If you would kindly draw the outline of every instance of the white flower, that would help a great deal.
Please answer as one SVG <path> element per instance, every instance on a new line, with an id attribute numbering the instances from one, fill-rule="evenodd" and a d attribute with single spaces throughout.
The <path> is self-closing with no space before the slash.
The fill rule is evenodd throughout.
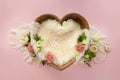
<path id="1" fill-rule="evenodd" d="M 14 48 L 23 53 L 25 57 L 24 57 L 26 62 L 31 63 L 37 59 L 33 57 L 32 57 L 27 48 L 27 47 L 22 46 L 27 42 L 29 41 L 29 37 L 26 35 L 30 32 L 31 28 L 30 24 L 25 24 L 23 25 L 22 25 L 19 27 L 15 29 L 12 29 L 10 33 L 9 34 L 9 39 L 8 37 L 9 41 L 9 44 Z M 23 40 L 25 41 L 22 41 Z"/>
<path id="2" fill-rule="evenodd" d="M 96 57 L 92 60 L 96 63 L 102 62 L 105 58 L 106 56 L 106 52 L 110 51 L 109 50 L 109 47 L 108 47 L 110 44 L 107 36 L 104 35 L 100 32 L 101 31 L 94 26 L 91 26 L 90 29 L 90 44 L 95 44 L 97 46 L 95 52 L 97 52 Z M 92 50 L 94 51 L 93 48 Z M 95 47 L 95 46 L 94 45 L 94 47 Z M 91 49 L 91 48 L 90 47 L 90 49 Z"/>
<path id="3" fill-rule="evenodd" d="M 106 45 L 105 47 L 105 51 L 108 52 L 112 49 L 109 48 L 111 47 Z"/>
<path id="4" fill-rule="evenodd" d="M 91 45 L 89 49 L 90 49 L 90 51 L 97 53 L 98 51 L 98 46 L 94 44 L 92 45 Z"/>

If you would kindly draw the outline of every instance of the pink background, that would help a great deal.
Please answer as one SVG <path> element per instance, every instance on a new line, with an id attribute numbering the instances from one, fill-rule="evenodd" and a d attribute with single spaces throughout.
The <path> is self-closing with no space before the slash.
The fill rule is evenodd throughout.
<path id="1" fill-rule="evenodd" d="M 118 0 L 67 0 L 0 0 L 0 80 L 120 80 L 120 46 L 119 48 L 120 42 L 120 23 L 120 1 Z M 38 16 L 45 13 L 52 13 L 56 15 L 61 18 L 61 17 L 70 12 L 74 12 L 78 13 L 82 15 L 88 20 L 89 24 L 94 25 L 94 24 L 98 25 L 99 29 L 103 31 L 106 34 L 110 36 L 111 41 L 112 49 L 111 53 L 109 53 L 104 63 L 93 65 L 92 69 L 86 66 L 81 66 L 77 64 L 75 64 L 71 66 L 63 71 L 58 71 L 50 67 L 44 66 L 46 67 L 40 67 L 37 65 L 30 65 L 26 63 L 25 62 L 21 53 L 15 50 L 8 46 L 7 39 L 8 32 L 9 30 L 18 26 L 21 24 L 25 23 L 29 23 L 31 22 Z"/>

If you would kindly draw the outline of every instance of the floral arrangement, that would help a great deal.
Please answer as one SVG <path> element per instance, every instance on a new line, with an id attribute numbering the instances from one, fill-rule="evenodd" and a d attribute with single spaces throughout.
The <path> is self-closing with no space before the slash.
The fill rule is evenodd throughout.
<path id="1" fill-rule="evenodd" d="M 45 54 L 47 55 L 39 55 L 36 53 L 40 53 L 42 48 L 42 42 L 45 40 L 43 40 L 40 35 L 39 37 L 35 30 L 39 29 L 38 28 L 38 23 L 35 23 L 31 24 L 27 24 L 23 25 L 16 29 L 12 29 L 9 36 L 9 44 L 20 51 L 24 53 L 26 62 L 33 63 L 37 62 L 43 65 L 45 65 L 47 63 L 52 63 L 56 58 L 54 54 L 50 51 Z M 90 67 L 92 62 L 96 63 L 100 63 L 100 62 L 104 61 L 105 58 L 107 54 L 110 50 L 110 46 L 108 38 L 99 31 L 100 30 L 96 28 L 98 27 L 92 26 L 91 25 L 89 30 L 85 29 L 83 31 L 79 36 L 77 40 L 77 44 L 74 46 L 75 48 L 74 54 L 76 58 L 76 63 L 86 64 Z M 67 22 L 63 22 L 64 26 L 66 23 Z M 41 58 L 45 57 L 44 58 L 44 59 Z M 32 27 L 35 26 L 34 28 Z"/>

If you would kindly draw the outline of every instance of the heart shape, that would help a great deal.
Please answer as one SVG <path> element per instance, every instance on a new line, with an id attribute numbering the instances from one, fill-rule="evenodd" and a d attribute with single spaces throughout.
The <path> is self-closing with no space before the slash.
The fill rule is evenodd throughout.
<path id="1" fill-rule="evenodd" d="M 60 19 L 56 16 L 52 14 L 45 14 L 40 16 L 35 19 L 35 22 L 40 23 L 42 26 L 39 28 L 38 35 L 39 36 L 43 39 L 43 43 L 42 43 L 43 45 L 41 51 L 43 53 L 49 53 L 49 55 L 45 56 L 50 59 L 54 57 L 50 55 L 52 54 L 50 53 L 52 53 L 57 56 L 55 57 L 58 58 L 54 61 L 56 62 L 48 63 L 50 62 L 46 62 L 51 66 L 59 70 L 62 70 L 66 68 L 75 62 L 76 60 L 72 53 L 74 53 L 71 51 L 75 49 L 74 48 L 73 45 L 70 45 L 70 43 L 74 42 L 73 44 L 77 43 L 73 41 L 76 40 L 79 34 L 77 33 L 79 32 L 83 29 L 89 29 L 89 27 L 88 23 L 84 17 L 78 14 L 74 13 L 71 13 L 66 15 L 61 19 Z M 65 22 L 63 21 L 67 21 L 68 24 L 70 23 L 70 25 L 67 25 L 68 26 L 64 28 L 66 29 L 58 29 L 57 26 L 59 26 L 64 27 L 60 25 Z M 54 22 L 55 20 L 57 25 L 50 25 L 50 23 Z M 67 56 L 70 56 L 70 58 L 66 59 Z M 66 61 L 64 60 L 65 58 L 66 60 Z M 56 63 L 59 62 L 59 64 Z"/>
<path id="2" fill-rule="evenodd" d="M 89 29 L 89 26 L 87 21 L 84 17 L 79 14 L 75 13 L 70 13 L 66 15 L 60 20 L 56 15 L 50 14 L 44 14 L 36 18 L 35 21 L 36 22 L 40 23 L 40 24 L 44 21 L 48 19 L 50 19 L 55 20 L 61 24 L 64 22 L 62 21 L 68 21 L 66 20 L 71 19 L 75 21 L 81 25 L 82 29 L 87 28 L 85 29 Z"/>

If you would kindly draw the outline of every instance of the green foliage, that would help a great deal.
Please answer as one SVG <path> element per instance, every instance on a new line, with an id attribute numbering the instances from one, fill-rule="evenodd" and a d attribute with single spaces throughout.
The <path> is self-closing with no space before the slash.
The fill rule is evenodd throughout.
<path id="1" fill-rule="evenodd" d="M 80 42 L 84 42 L 82 41 L 86 40 L 87 36 L 86 37 L 85 33 L 82 33 L 82 36 L 81 34 L 77 40 L 78 44 Z"/>
<path id="2" fill-rule="evenodd" d="M 32 35 L 35 36 L 33 38 L 37 41 L 42 41 L 41 37 L 37 36 L 39 35 L 37 34 Z"/>
<path id="3" fill-rule="evenodd" d="M 47 63 L 46 60 L 42 60 L 41 63 L 43 65 L 45 65 Z"/>
<path id="4" fill-rule="evenodd" d="M 27 35 L 29 39 L 28 42 L 32 41 L 31 40 L 30 35 L 30 31 Z"/>
<path id="5" fill-rule="evenodd" d="M 92 59 L 92 58 L 96 57 L 96 53 L 93 52 L 88 49 L 88 50 L 85 51 L 84 57 L 89 63 Z"/>

